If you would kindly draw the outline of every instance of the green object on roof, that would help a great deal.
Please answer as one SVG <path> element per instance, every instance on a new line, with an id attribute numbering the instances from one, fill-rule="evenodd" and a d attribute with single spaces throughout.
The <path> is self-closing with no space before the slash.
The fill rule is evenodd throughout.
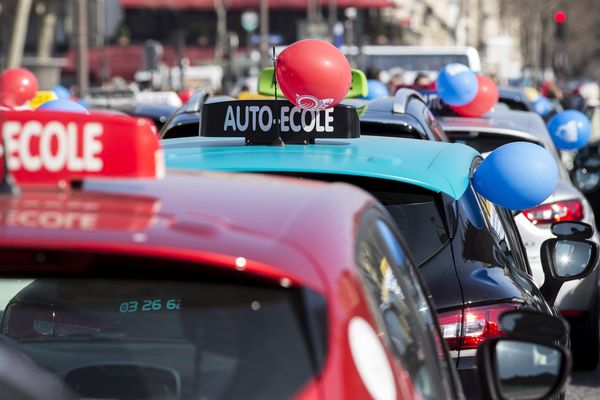
<path id="1" fill-rule="evenodd" d="M 368 86 L 365 74 L 361 71 L 357 69 L 352 69 L 351 72 L 352 76 L 352 80 L 350 88 L 345 98 L 354 98 L 367 96 L 368 92 Z M 266 96 L 274 96 L 275 92 L 274 77 L 274 67 L 266 67 L 260 73 L 258 81 L 258 94 Z M 277 90 L 277 96 L 282 98 L 285 96 L 278 85 Z"/>

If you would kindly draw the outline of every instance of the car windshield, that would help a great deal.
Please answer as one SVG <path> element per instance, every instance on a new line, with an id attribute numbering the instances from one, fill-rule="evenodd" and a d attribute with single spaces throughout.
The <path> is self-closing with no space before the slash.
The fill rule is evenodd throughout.
<path id="1" fill-rule="evenodd" d="M 417 139 L 421 139 L 421 136 L 416 129 L 409 129 L 404 125 L 400 124 L 388 123 L 373 121 L 360 121 L 361 135 L 373 135 L 384 136 L 399 137 Z"/>
<path id="2" fill-rule="evenodd" d="M 279 399 L 293 397 L 309 382 L 314 373 L 303 333 L 299 292 L 266 282 L 203 274 L 183 276 L 180 269 L 193 265 L 131 257 L 106 258 L 100 255 L 64 254 L 34 251 L 30 257 L 45 260 L 44 271 L 51 270 L 58 264 L 61 269 L 79 265 L 90 265 L 93 271 L 140 268 L 129 275 L 96 277 L 96 272 L 81 277 L 36 275 L 16 277 L 3 275 L 0 284 L 1 331 L 4 339 L 47 369 L 55 373 L 83 399 Z M 31 262 L 16 263 L 2 262 L 2 268 L 30 270 Z M 170 274 L 161 276 L 156 272 L 166 265 Z"/>
<path id="3" fill-rule="evenodd" d="M 510 135 L 489 133 L 450 131 L 446 130 L 446 134 L 451 142 L 465 144 L 474 148 L 482 154 L 488 153 L 503 145 L 514 142 L 527 142 L 539 145 L 542 145 L 538 142 L 534 141 L 530 141 L 524 138 Z"/>

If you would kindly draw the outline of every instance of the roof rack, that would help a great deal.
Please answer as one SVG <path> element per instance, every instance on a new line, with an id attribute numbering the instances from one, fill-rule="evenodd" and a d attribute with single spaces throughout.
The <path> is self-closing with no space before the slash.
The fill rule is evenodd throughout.
<path id="1" fill-rule="evenodd" d="M 406 109 L 409 102 L 411 98 L 417 98 L 426 104 L 426 101 L 420 93 L 412 89 L 401 88 L 397 90 L 396 95 L 394 95 L 392 112 L 395 113 L 402 113 L 402 114 L 406 113 Z"/>
<path id="2" fill-rule="evenodd" d="M 197 89 L 192 95 L 186 104 L 184 105 L 183 112 L 188 113 L 200 112 L 209 95 L 207 91 L 203 89 Z"/>

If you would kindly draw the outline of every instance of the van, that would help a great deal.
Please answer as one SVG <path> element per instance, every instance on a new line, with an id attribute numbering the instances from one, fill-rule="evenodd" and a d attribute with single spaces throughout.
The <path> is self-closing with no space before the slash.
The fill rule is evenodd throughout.
<path id="1" fill-rule="evenodd" d="M 365 70 L 370 67 L 375 67 L 382 71 L 386 71 L 395 68 L 401 68 L 405 71 L 404 81 L 411 84 L 418 72 L 426 72 L 431 79 L 435 79 L 439 70 L 446 65 L 452 63 L 460 63 L 465 65 L 475 72 L 481 72 L 481 62 L 478 52 L 474 47 L 462 46 L 449 46 L 445 47 L 378 45 L 363 45 L 359 54 L 357 46 L 347 46 L 340 49 L 352 61 L 357 63 L 360 69 Z"/>

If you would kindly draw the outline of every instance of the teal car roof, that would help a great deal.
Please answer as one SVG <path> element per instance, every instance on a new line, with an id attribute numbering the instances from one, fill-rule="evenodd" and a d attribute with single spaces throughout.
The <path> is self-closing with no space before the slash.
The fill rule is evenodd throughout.
<path id="1" fill-rule="evenodd" d="M 386 179 L 417 185 L 432 191 L 444 193 L 456 199 L 462 196 L 469 184 L 469 175 L 473 160 L 480 155 L 477 151 L 467 145 L 398 138 L 364 136 L 357 139 L 348 140 L 318 139 L 315 145 L 287 145 L 282 147 L 253 145 L 244 145 L 244 138 L 217 138 L 197 137 L 162 140 L 167 168 L 240 172 L 318 173 L 348 175 Z"/>

